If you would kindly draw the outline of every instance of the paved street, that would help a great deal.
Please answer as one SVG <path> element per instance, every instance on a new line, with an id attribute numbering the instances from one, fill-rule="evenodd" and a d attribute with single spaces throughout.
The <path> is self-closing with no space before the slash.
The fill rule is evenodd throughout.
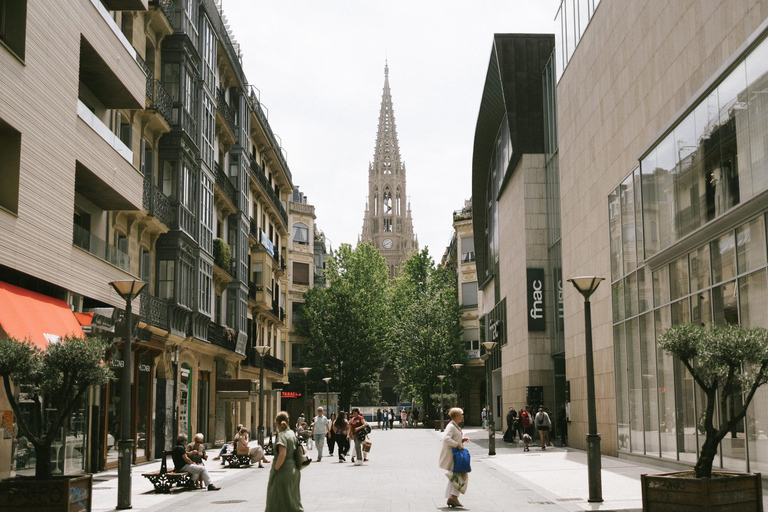
<path id="1" fill-rule="evenodd" d="M 508 446 L 497 438 L 497 457 L 487 458 L 487 433 L 479 430 L 465 430 L 472 442 L 468 444 L 472 457 L 472 472 L 467 493 L 461 499 L 467 510 L 486 512 L 518 510 L 552 512 L 578 512 L 584 510 L 637 510 L 641 509 L 640 473 L 669 472 L 664 468 L 640 465 L 609 457 L 603 457 L 603 505 L 588 504 L 586 452 L 554 447 L 543 452 L 536 448 L 524 453 L 521 446 Z M 326 456 L 321 463 L 314 462 L 302 472 L 302 500 L 306 512 L 351 510 L 413 512 L 449 510 L 443 497 L 446 479 L 437 464 L 441 438 L 439 432 L 426 429 L 396 429 L 392 431 L 374 431 L 372 435 L 373 446 L 369 463 L 362 467 L 338 463 L 336 457 Z M 151 486 L 140 474 L 158 468 L 158 462 L 134 468 L 133 509 L 168 512 L 184 509 L 203 509 L 207 512 L 243 511 L 258 512 L 264 509 L 269 469 L 225 469 L 210 460 L 208 466 L 215 482 L 223 487 L 221 491 L 182 491 L 169 495 L 155 495 Z M 117 489 L 116 471 L 95 474 L 93 511 L 114 511 Z"/>

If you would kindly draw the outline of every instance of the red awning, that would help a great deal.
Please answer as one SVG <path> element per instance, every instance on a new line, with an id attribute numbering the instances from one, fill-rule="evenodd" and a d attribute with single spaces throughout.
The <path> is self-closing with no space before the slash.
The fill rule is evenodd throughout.
<path id="1" fill-rule="evenodd" d="M 8 337 L 14 337 L 20 340 L 27 338 L 38 347 L 45 349 L 50 342 L 55 341 L 66 335 L 85 336 L 80 324 L 66 302 L 0 281 L 0 327 Z"/>

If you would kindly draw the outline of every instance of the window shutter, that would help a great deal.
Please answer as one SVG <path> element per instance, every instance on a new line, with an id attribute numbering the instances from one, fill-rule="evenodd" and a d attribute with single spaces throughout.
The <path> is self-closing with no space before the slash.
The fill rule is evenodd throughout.
<path id="1" fill-rule="evenodd" d="M 303 263 L 294 262 L 293 267 L 293 283 L 303 285 L 309 285 L 309 264 Z"/>

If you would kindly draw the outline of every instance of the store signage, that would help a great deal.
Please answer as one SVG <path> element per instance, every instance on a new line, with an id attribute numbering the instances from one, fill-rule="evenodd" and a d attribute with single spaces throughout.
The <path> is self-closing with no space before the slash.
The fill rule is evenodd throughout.
<path id="1" fill-rule="evenodd" d="M 297 398 L 301 397 L 301 392 L 283 391 L 281 393 L 281 397 L 284 398 Z"/>
<path id="2" fill-rule="evenodd" d="M 500 343 L 503 336 L 503 322 L 499 320 L 493 320 L 489 325 L 489 330 L 490 340 L 495 342 Z"/>
<path id="3" fill-rule="evenodd" d="M 123 360 L 115 359 L 110 359 L 110 366 L 112 367 L 116 367 L 123 368 L 124 366 L 124 362 Z"/>
<path id="4" fill-rule="evenodd" d="M 150 366 L 145 364 L 139 364 L 139 371 L 141 372 L 145 372 L 149 373 L 151 370 Z"/>
<path id="5" fill-rule="evenodd" d="M 546 331 L 546 326 L 544 311 L 545 304 L 544 299 L 544 270 L 540 268 L 527 268 L 527 294 L 528 316 L 528 331 Z"/>

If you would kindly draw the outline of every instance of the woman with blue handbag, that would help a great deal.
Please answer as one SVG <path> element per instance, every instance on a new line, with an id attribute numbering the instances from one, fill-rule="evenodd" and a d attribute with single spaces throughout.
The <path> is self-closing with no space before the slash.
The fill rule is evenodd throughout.
<path id="1" fill-rule="evenodd" d="M 470 440 L 462 435 L 462 431 L 459 425 L 463 420 L 464 414 L 462 408 L 451 408 L 448 413 L 451 420 L 446 428 L 439 460 L 439 467 L 447 471 L 446 475 L 449 480 L 445 494 L 448 507 L 464 507 L 459 501 L 458 496 L 465 493 L 468 480 L 468 474 L 471 470 L 469 453 L 462 445 Z"/>

